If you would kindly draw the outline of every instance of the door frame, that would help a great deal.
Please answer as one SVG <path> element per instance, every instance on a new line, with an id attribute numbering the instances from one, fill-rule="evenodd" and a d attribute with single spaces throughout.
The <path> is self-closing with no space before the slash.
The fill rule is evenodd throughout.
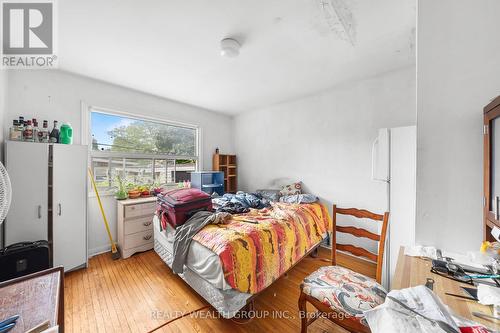
<path id="1" fill-rule="evenodd" d="M 491 162 L 492 156 L 491 152 L 492 124 L 493 120 L 500 117 L 500 96 L 496 98 L 484 108 L 483 125 L 483 202 L 483 218 L 484 222 L 483 231 L 483 240 L 494 241 L 493 237 L 491 235 L 491 231 L 495 226 L 500 228 L 500 219 L 497 219 L 493 210 L 491 199 Z"/>

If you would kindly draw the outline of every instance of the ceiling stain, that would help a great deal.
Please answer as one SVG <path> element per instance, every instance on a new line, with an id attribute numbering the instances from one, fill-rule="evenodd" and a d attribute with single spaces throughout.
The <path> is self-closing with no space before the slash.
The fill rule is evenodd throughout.
<path id="1" fill-rule="evenodd" d="M 354 47 L 356 43 L 356 23 L 349 4 L 344 0 L 314 0 L 319 13 L 318 17 L 322 22 L 324 27 L 326 27 L 328 32 L 333 32 L 339 38 L 349 43 Z M 325 29 L 320 29 L 321 34 L 325 34 Z"/>

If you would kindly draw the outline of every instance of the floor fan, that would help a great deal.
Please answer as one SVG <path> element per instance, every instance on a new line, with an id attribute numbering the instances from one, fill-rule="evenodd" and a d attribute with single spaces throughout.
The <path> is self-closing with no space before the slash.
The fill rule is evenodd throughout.
<path id="1" fill-rule="evenodd" d="M 0 227 L 4 221 L 9 210 L 12 196 L 12 190 L 10 178 L 4 165 L 0 161 Z M 18 315 L 13 315 L 6 319 L 0 318 L 0 332 L 6 332 L 11 329 L 15 326 L 20 316 Z"/>
<path id="2" fill-rule="evenodd" d="M 0 226 L 5 219 L 7 214 L 10 207 L 11 200 L 12 196 L 12 191 L 10 179 L 6 169 L 5 169 L 4 165 L 0 161 Z"/>

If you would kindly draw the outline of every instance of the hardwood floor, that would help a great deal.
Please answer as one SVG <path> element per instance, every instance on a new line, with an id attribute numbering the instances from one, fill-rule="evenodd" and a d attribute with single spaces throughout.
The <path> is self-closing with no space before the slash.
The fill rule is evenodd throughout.
<path id="1" fill-rule="evenodd" d="M 215 310 L 167 267 L 154 251 L 147 251 L 123 260 L 113 261 L 109 253 L 96 256 L 90 259 L 88 268 L 65 274 L 65 326 L 67 332 L 147 332 L 176 317 L 207 306 L 209 307 L 179 319 L 155 332 L 278 332 L 300 332 L 297 303 L 299 295 L 299 285 L 303 278 L 321 266 L 328 263 L 312 258 L 306 258 L 283 277 L 257 297 L 255 301 L 256 318 L 244 323 L 218 318 Z M 375 265 L 362 260 L 339 254 L 338 259 L 340 265 L 347 266 L 368 276 L 375 277 Z M 319 319 L 309 327 L 309 332 L 343 332 L 345 331 L 324 319 Z M 321 248 L 320 257 L 329 257 L 329 251 Z"/>

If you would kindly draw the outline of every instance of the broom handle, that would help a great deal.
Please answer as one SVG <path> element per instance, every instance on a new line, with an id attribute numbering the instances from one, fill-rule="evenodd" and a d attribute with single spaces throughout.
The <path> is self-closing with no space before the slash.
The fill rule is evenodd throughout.
<path id="1" fill-rule="evenodd" d="M 116 250 L 115 244 L 112 238 L 112 237 L 107 219 L 105 215 L 101 200 L 95 182 L 93 174 L 90 168 L 88 168 L 88 169 L 93 186 L 98 202 L 105 224 L 105 225 L 112 248 L 112 251 L 115 252 Z"/>

